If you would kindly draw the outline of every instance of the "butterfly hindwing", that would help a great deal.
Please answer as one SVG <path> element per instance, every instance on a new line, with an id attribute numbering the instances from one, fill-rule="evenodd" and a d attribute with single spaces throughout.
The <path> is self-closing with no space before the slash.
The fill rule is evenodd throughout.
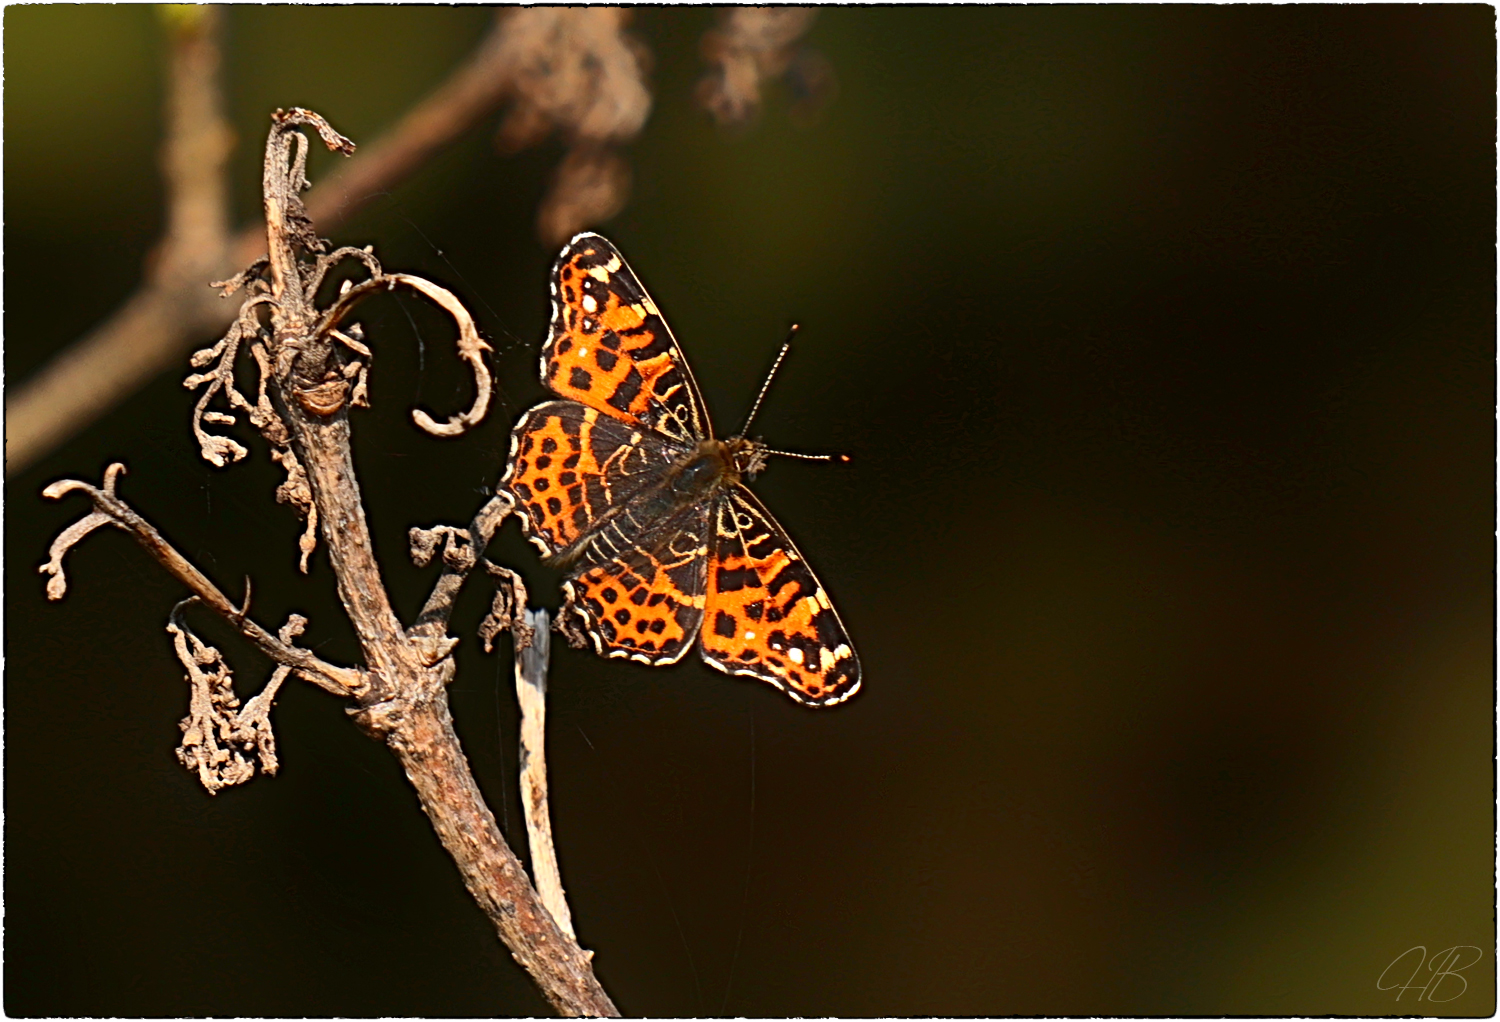
<path id="1" fill-rule="evenodd" d="M 755 677 L 773 684 L 800 702 L 823 706 L 841 702 L 857 692 L 861 681 L 859 663 L 842 624 L 821 585 L 784 530 L 744 486 L 734 485 L 716 501 L 712 517 L 701 646 L 703 660 L 724 672 Z"/>
<path id="2" fill-rule="evenodd" d="M 564 248 L 552 270 L 553 315 L 548 338 L 542 349 L 541 370 L 543 382 L 562 397 L 571 398 L 612 417 L 657 432 L 669 440 L 691 445 L 712 435 L 705 407 L 684 357 L 654 302 L 614 246 L 598 234 L 579 234 Z"/>
<path id="3" fill-rule="evenodd" d="M 708 527 L 708 508 L 698 504 L 644 532 L 617 552 L 582 571 L 578 576 L 564 583 L 569 605 L 584 618 L 585 629 L 600 655 L 626 657 L 654 665 L 676 663 L 691 645 L 698 634 L 703 615 L 707 560 L 704 537 Z"/>

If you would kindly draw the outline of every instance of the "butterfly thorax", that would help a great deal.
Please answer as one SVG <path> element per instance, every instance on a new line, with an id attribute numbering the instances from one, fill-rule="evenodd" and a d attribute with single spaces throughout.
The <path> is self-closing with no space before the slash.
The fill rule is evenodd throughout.
<path id="1" fill-rule="evenodd" d="M 713 496 L 727 487 L 740 483 L 743 477 L 752 477 L 763 469 L 766 460 L 763 444 L 737 437 L 726 441 L 712 439 L 703 441 L 676 462 L 666 475 L 664 488 L 686 503 L 696 503 Z"/>

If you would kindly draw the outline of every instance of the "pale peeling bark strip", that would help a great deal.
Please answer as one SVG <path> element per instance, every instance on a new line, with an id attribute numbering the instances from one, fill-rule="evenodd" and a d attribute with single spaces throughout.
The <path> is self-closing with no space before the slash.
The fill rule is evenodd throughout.
<path id="1" fill-rule="evenodd" d="M 532 630 L 532 642 L 524 648 L 518 645 L 515 658 L 516 691 L 522 715 L 520 733 L 520 786 L 524 817 L 528 833 L 533 878 L 540 898 L 561 929 L 571 937 L 575 937 L 571 914 L 563 889 L 552 834 L 545 757 L 545 717 L 546 683 L 550 651 L 550 620 L 546 609 L 526 609 L 525 622 Z"/>

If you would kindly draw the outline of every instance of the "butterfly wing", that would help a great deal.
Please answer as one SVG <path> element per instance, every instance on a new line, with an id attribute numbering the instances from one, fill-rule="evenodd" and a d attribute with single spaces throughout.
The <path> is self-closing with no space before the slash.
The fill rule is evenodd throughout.
<path id="1" fill-rule="evenodd" d="M 576 400 L 618 420 L 653 430 L 673 441 L 690 446 L 712 435 L 704 403 L 681 351 L 652 299 L 611 242 L 595 234 L 585 233 L 575 237 L 563 248 L 552 271 L 553 315 L 549 334 L 541 355 L 542 381 L 558 395 Z"/>
<path id="2" fill-rule="evenodd" d="M 508 467 L 500 485 L 515 497 L 528 537 L 547 556 L 559 555 L 629 504 L 629 499 L 667 470 L 677 451 L 657 437 L 571 400 L 556 400 L 537 405 L 525 413 L 513 429 Z"/>
<path id="3" fill-rule="evenodd" d="M 845 630 L 823 588 L 788 536 L 747 488 L 735 484 L 714 505 L 700 650 L 704 660 L 721 671 L 758 678 L 779 688 L 801 703 L 823 706 L 837 704 L 857 693 L 861 682 L 860 665 Z"/>
<path id="4" fill-rule="evenodd" d="M 625 657 L 653 665 L 676 663 L 692 644 L 702 622 L 706 579 L 708 512 L 706 504 L 689 505 L 629 539 L 630 529 L 607 531 L 584 555 L 590 566 L 563 584 L 567 599 L 565 610 L 581 616 L 585 629 L 599 654 L 614 657 Z M 616 548 L 611 537 L 617 533 L 620 543 Z"/>

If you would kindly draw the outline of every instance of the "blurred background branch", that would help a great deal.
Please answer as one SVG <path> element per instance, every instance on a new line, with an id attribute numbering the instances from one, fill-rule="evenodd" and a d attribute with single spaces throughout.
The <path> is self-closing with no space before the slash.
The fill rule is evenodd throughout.
<path id="1" fill-rule="evenodd" d="M 650 110 L 643 46 L 625 32 L 630 13 L 614 8 L 560 9 L 530 8 L 501 11 L 473 54 L 381 137 L 308 195 L 307 207 L 317 231 L 329 235 L 368 201 L 414 173 L 437 153 L 513 97 L 498 145 L 513 154 L 559 131 L 571 145 L 538 212 L 539 233 L 549 247 L 586 225 L 606 219 L 624 206 L 630 173 L 617 148 L 639 133 Z M 7 400 L 6 474 L 16 474 L 123 400 L 204 337 L 223 332 L 235 312 L 207 284 L 229 277 L 265 251 L 264 230 L 251 225 L 232 237 L 225 166 L 233 138 L 225 117 L 221 77 L 223 9 L 169 4 L 161 12 L 171 42 L 165 102 L 168 113 L 162 156 L 168 199 L 167 225 L 140 287 L 116 312 L 48 363 Z"/>

